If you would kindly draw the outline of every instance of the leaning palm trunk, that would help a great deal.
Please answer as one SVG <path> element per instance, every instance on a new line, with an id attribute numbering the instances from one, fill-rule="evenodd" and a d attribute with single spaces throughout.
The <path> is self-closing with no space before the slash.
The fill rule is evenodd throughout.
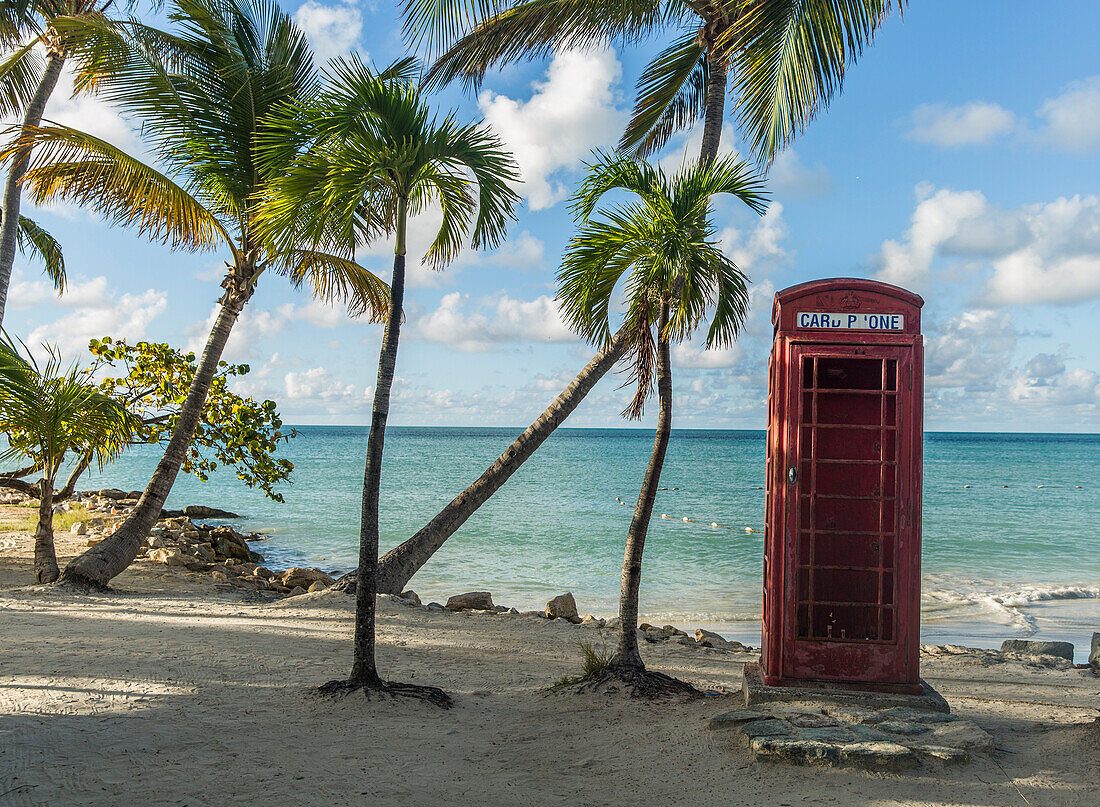
<path id="1" fill-rule="evenodd" d="M 250 293 L 232 291 L 238 284 L 235 273 L 231 273 L 223 284 L 229 288 L 221 301 L 220 308 L 180 414 L 165 451 L 135 509 L 113 534 L 69 563 L 60 578 L 61 584 L 88 589 L 103 589 L 113 577 L 126 569 L 136 556 L 149 532 L 160 516 L 162 509 L 185 458 L 203 409 L 222 354 L 234 324 Z"/>
<path id="2" fill-rule="evenodd" d="M 399 594 L 415 574 L 443 545 L 511 476 L 579 405 L 595 385 L 621 358 L 627 342 L 626 329 L 621 329 L 541 414 L 500 456 L 480 477 L 457 496 L 426 525 L 411 537 L 387 553 L 379 562 L 377 583 L 379 593 Z M 704 129 L 699 158 L 700 163 L 713 161 L 718 154 L 727 82 L 725 62 L 716 59 L 711 68 Z M 354 570 L 340 579 L 342 588 L 351 588 L 358 574 Z"/>
<path id="3" fill-rule="evenodd" d="M 59 569 L 56 558 L 53 527 L 53 479 L 46 473 L 40 484 L 41 491 L 34 547 L 34 575 L 37 583 L 52 583 L 58 579 Z"/>
<path id="4" fill-rule="evenodd" d="M 500 456 L 479 478 L 457 496 L 425 526 L 410 538 L 387 553 L 378 564 L 378 589 L 380 593 L 399 594 L 412 577 L 430 558 L 511 476 L 576 408 L 596 384 L 622 356 L 628 335 L 621 329 L 540 415 Z"/>
<path id="5" fill-rule="evenodd" d="M 29 146 L 13 163 L 5 185 L 3 201 L 3 214 L 0 223 L 0 323 L 3 319 L 15 256 L 18 249 L 21 194 L 21 181 L 29 166 L 31 151 Z M 46 105 L 58 81 L 65 60 L 64 56 L 52 51 L 48 54 L 46 67 L 35 93 L 25 111 L 22 129 L 24 133 L 31 131 L 41 124 Z"/>

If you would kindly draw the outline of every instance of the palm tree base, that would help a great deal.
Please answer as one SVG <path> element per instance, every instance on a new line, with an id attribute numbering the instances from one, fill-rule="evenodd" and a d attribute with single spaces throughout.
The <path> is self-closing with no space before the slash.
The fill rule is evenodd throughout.
<path id="1" fill-rule="evenodd" d="M 98 581 L 67 569 L 61 573 L 53 588 L 65 590 L 75 593 L 89 594 L 94 593 L 107 593 L 113 591 L 110 587 Z"/>
<path id="2" fill-rule="evenodd" d="M 691 698 L 703 697 L 703 693 L 692 685 L 663 673 L 645 669 L 643 665 L 629 664 L 617 664 L 613 662 L 605 667 L 593 671 L 577 681 L 572 682 L 564 687 L 577 693 L 605 692 L 613 695 L 625 687 L 632 698 L 654 699 L 660 697 L 681 695 Z"/>
<path id="3" fill-rule="evenodd" d="M 396 682 L 388 682 L 376 677 L 374 680 L 363 681 L 341 680 L 331 680 L 317 689 L 317 694 L 328 697 L 342 697 L 361 690 L 368 699 L 375 695 L 383 697 L 402 697 L 423 700 L 445 709 L 453 707 L 452 698 L 443 690 L 437 687 L 407 684 Z"/>

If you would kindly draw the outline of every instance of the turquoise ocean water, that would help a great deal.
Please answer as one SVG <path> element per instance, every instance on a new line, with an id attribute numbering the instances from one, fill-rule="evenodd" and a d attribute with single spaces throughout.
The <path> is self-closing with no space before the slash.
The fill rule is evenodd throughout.
<path id="1" fill-rule="evenodd" d="M 1100 625 L 1100 435 L 1051 435 L 928 433 L 925 438 L 922 640 L 994 645 L 1010 635 L 1068 639 L 1087 655 L 1088 638 Z M 550 596 L 572 590 L 582 612 L 611 617 L 616 609 L 623 542 L 652 441 L 652 431 L 559 429 L 489 502 L 484 505 L 410 583 L 426 602 L 473 589 L 490 590 L 496 602 L 523 608 L 541 607 Z M 765 441 L 763 431 L 674 430 L 656 511 L 646 545 L 641 596 L 643 616 L 652 622 L 714 627 L 755 644 L 758 638 L 763 536 L 743 529 L 763 529 Z M 181 475 L 167 506 L 201 503 L 230 509 L 247 516 L 237 528 L 271 535 L 256 547 L 273 566 L 314 565 L 339 573 L 355 566 L 366 428 L 304 426 L 284 452 L 296 465 L 282 505 L 242 486 L 231 472 L 218 471 L 207 484 Z M 382 544 L 386 550 L 411 535 L 493 461 L 519 430 L 512 429 L 397 427 L 388 430 L 382 496 Z M 143 488 L 160 453 L 144 445 L 104 470 L 87 475 L 81 487 Z M 713 529 L 711 521 L 736 529 Z"/>

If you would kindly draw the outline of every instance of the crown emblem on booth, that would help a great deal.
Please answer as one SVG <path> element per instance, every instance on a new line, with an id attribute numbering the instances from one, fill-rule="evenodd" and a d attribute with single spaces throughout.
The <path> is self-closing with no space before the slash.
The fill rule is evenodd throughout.
<path id="1" fill-rule="evenodd" d="M 852 310 L 860 308 L 862 304 L 861 299 L 855 294 L 850 292 L 841 298 L 841 307 L 846 310 Z"/>

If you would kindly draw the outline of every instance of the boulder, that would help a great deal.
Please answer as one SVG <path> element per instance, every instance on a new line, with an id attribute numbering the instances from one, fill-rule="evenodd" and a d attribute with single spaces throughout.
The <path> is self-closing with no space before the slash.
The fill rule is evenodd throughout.
<path id="1" fill-rule="evenodd" d="M 130 497 L 128 493 L 119 489 L 111 488 L 99 490 L 97 494 L 99 497 L 116 501 L 125 499 Z"/>
<path id="2" fill-rule="evenodd" d="M 214 581 L 223 583 L 228 582 L 228 575 L 224 571 L 217 569 L 211 571 L 211 576 Z"/>
<path id="3" fill-rule="evenodd" d="M 175 549 L 163 548 L 150 551 L 148 556 L 152 561 L 170 566 L 184 566 L 186 562 L 182 553 Z"/>
<path id="4" fill-rule="evenodd" d="M 209 518 L 232 519 L 241 518 L 238 514 L 228 511 L 216 508 L 199 505 L 192 505 L 184 508 L 182 512 L 186 516 L 192 518 Z"/>
<path id="5" fill-rule="evenodd" d="M 307 593 L 305 589 L 300 586 L 296 586 L 291 588 L 287 594 L 287 596 L 295 596 Z"/>
<path id="6" fill-rule="evenodd" d="M 1027 656 L 1054 656 L 1073 662 L 1074 647 L 1072 643 L 1066 642 L 1053 642 L 1012 639 L 1003 642 L 1000 653 L 1009 653 Z"/>
<path id="7" fill-rule="evenodd" d="M 487 610 L 492 609 L 493 605 L 491 593 L 486 591 L 475 591 L 461 594 L 450 597 L 445 605 L 447 609 L 453 611 L 478 610 Z"/>
<path id="8" fill-rule="evenodd" d="M 325 590 L 329 587 L 321 581 L 317 580 L 310 585 L 307 590 L 308 593 L 312 593 Z"/>
<path id="9" fill-rule="evenodd" d="M 1094 672 L 1100 673 L 1100 633 L 1094 632 L 1092 637 L 1091 646 L 1091 650 L 1089 658 L 1089 664 Z"/>
<path id="10" fill-rule="evenodd" d="M 728 640 L 716 633 L 702 629 L 695 630 L 695 639 L 701 646 L 734 651 L 742 651 L 747 649 L 742 643 Z"/>
<path id="11" fill-rule="evenodd" d="M 306 591 L 314 582 L 323 582 L 326 588 L 332 585 L 333 581 L 331 577 L 320 569 L 295 567 L 285 571 L 282 575 L 280 582 L 285 586 L 292 589 L 299 587 Z"/>
<path id="12" fill-rule="evenodd" d="M 252 571 L 253 575 L 267 580 L 271 580 L 276 576 L 273 572 L 265 567 L 261 566 L 257 566 Z"/>
<path id="13" fill-rule="evenodd" d="M 571 621 L 575 620 L 579 621 L 579 617 L 575 600 L 571 593 L 567 592 L 550 600 L 546 605 L 544 614 L 547 619 L 563 618 Z"/>
<path id="14" fill-rule="evenodd" d="M 409 603 L 420 607 L 422 604 L 421 600 L 415 591 L 411 590 L 406 590 L 397 595 L 399 598 L 405 600 Z"/>
<path id="15" fill-rule="evenodd" d="M 87 525 L 82 521 L 77 521 L 70 526 L 70 533 L 74 535 L 85 535 L 87 532 Z"/>
<path id="16" fill-rule="evenodd" d="M 440 612 L 444 611 L 444 606 L 437 602 L 431 602 L 425 607 L 430 611 L 436 612 Z"/>

